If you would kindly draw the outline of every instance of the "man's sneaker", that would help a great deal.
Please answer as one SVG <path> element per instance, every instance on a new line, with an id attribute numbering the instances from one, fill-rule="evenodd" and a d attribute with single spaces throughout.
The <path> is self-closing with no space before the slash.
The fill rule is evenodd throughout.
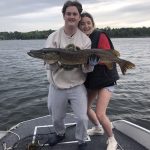
<path id="1" fill-rule="evenodd" d="M 85 142 L 86 143 L 78 144 L 78 150 L 87 150 L 87 143 Z"/>
<path id="2" fill-rule="evenodd" d="M 94 135 L 103 135 L 104 133 L 104 129 L 101 127 L 103 126 L 99 127 L 92 127 L 92 128 L 87 130 L 87 134 L 91 136 Z"/>
<path id="3" fill-rule="evenodd" d="M 64 138 L 65 140 L 65 134 L 61 135 L 54 134 L 53 136 L 48 139 L 48 142 L 49 146 L 53 146 L 57 144 L 58 143 L 60 143 Z"/>
<path id="4" fill-rule="evenodd" d="M 117 142 L 115 138 L 113 137 L 115 136 L 108 138 L 107 142 L 108 146 L 107 144 L 107 150 L 117 150 Z"/>

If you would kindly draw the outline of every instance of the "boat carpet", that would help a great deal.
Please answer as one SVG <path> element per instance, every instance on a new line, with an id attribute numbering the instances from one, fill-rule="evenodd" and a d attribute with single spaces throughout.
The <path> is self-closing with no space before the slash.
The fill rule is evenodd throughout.
<path id="1" fill-rule="evenodd" d="M 74 117 L 68 114 L 65 120 L 66 124 L 66 138 L 60 143 L 52 147 L 51 148 L 48 144 L 48 140 L 54 134 L 54 130 L 52 125 L 51 117 L 47 116 L 32 120 L 23 122 L 19 124 L 8 132 L 8 133 L 5 137 L 0 140 L 0 150 L 6 150 L 10 148 L 10 150 L 11 150 L 12 146 L 14 147 L 13 150 L 78 150 L 78 143 L 75 138 L 75 128 L 76 126 Z M 118 145 L 118 150 L 146 150 L 145 148 L 127 136 L 115 129 L 113 129 L 115 137 L 118 142 L 119 146 Z M 105 133 L 104 135 L 96 136 L 92 136 L 88 139 L 87 140 L 87 150 L 106 150 L 107 144 L 106 145 L 107 137 Z M 91 123 L 89 123 L 89 128 L 91 127 Z"/>

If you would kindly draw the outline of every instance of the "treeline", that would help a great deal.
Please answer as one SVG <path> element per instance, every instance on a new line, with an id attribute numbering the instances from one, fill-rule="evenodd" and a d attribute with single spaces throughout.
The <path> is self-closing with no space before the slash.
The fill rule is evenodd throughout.
<path id="1" fill-rule="evenodd" d="M 105 31 L 110 37 L 117 38 L 131 38 L 146 37 L 150 37 L 150 27 L 145 28 L 147 27 L 131 28 L 115 28 L 111 29 L 110 27 L 107 27 L 102 30 Z"/>
<path id="2" fill-rule="evenodd" d="M 45 39 L 47 38 L 49 34 L 51 34 L 54 30 L 41 31 L 35 30 L 37 31 L 25 32 L 27 33 L 20 32 L 14 31 L 16 32 L 0 32 L 0 40 L 18 40 L 22 39 L 20 40 L 35 39 Z"/>
<path id="3" fill-rule="evenodd" d="M 112 28 L 112 29 L 109 27 L 105 27 L 107 28 L 101 28 L 100 30 L 104 31 L 112 38 L 129 38 L 146 37 L 150 37 L 150 27 L 133 28 Z M 50 30 L 52 29 L 45 31 L 33 31 L 24 33 L 15 31 L 16 32 L 0 32 L 0 40 L 14 40 L 18 39 L 16 40 L 22 39 L 20 40 L 35 39 L 45 39 L 47 38 L 49 34 L 50 34 L 55 30 Z"/>

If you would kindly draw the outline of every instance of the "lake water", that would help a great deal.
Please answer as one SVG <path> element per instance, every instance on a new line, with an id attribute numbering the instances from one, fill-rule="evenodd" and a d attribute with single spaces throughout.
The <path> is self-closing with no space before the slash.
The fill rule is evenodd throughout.
<path id="1" fill-rule="evenodd" d="M 11 40 L 9 41 L 0 41 L 0 130 L 7 130 L 12 126 L 22 121 L 49 114 L 48 113 L 47 104 L 48 82 L 46 77 L 46 73 L 45 68 L 42 61 L 38 59 L 32 58 L 26 54 L 30 49 L 39 49 L 44 47 L 45 40 Z M 120 79 L 117 86 L 115 90 L 111 101 L 107 110 L 107 112 L 111 120 L 121 119 L 125 119 L 131 121 L 140 125 L 146 128 L 150 129 L 150 38 L 117 38 L 112 40 L 116 50 L 119 50 L 121 54 L 121 58 L 129 60 L 136 64 L 136 68 L 132 70 L 127 70 L 127 74 L 125 76 L 121 74 L 119 66 L 118 69 L 120 75 Z M 68 108 L 68 113 L 72 110 Z"/>

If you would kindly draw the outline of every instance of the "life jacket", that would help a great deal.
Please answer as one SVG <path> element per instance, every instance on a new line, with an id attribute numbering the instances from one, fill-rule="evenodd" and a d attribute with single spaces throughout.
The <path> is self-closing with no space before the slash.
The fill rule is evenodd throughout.
<path id="1" fill-rule="evenodd" d="M 108 35 L 104 32 L 96 29 L 97 30 L 92 31 L 94 32 L 88 37 L 91 39 L 92 45 L 91 43 L 91 48 L 97 48 L 98 46 L 98 45 L 100 38 L 101 33 L 105 34 L 109 42 L 110 46 L 111 49 L 115 49 L 114 48 L 113 44 Z"/>
<path id="2" fill-rule="evenodd" d="M 93 72 L 88 73 L 87 76 L 85 83 L 85 86 L 89 89 L 97 89 L 109 86 L 116 84 L 116 82 L 119 78 L 118 71 L 117 73 L 116 63 L 113 63 L 113 68 L 111 70 L 107 68 L 105 64 L 99 64 L 95 66 Z M 92 34 L 88 37 L 90 38 L 92 43 L 91 48 L 97 48 L 99 43 L 101 33 L 105 34 L 108 39 L 110 46 L 111 49 L 114 49 L 113 43 L 111 41 L 108 35 L 104 32 L 96 29 L 97 30 L 94 30 Z"/>

